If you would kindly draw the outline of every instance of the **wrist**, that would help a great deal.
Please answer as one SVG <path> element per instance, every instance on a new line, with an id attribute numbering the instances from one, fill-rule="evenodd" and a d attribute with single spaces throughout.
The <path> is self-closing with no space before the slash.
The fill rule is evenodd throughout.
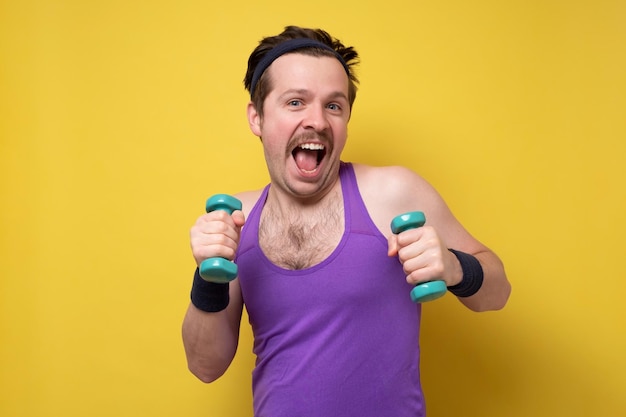
<path id="1" fill-rule="evenodd" d="M 217 283 L 206 281 L 200 276 L 199 269 L 196 267 L 190 297 L 193 305 L 200 310 L 207 312 L 218 312 L 226 309 L 229 303 L 229 283 Z"/>
<path id="2" fill-rule="evenodd" d="M 451 253 L 455 255 L 459 262 L 462 273 L 462 278 L 459 283 L 448 287 L 448 290 L 457 297 L 469 297 L 477 293 L 482 286 L 484 275 L 482 267 L 477 258 L 470 254 L 452 249 L 448 249 Z"/>

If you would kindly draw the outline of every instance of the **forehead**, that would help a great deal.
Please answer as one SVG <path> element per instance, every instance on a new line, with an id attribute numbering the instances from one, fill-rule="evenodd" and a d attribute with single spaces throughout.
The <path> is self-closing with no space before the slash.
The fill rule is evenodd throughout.
<path id="1" fill-rule="evenodd" d="M 313 56 L 295 52 L 286 54 L 275 60 L 269 67 L 267 72 L 271 79 L 272 88 L 272 92 L 279 92 L 290 89 L 301 89 L 312 90 L 321 92 L 325 91 L 340 92 L 344 93 L 347 98 L 349 82 L 348 77 L 343 66 L 336 58 L 328 56 Z"/>

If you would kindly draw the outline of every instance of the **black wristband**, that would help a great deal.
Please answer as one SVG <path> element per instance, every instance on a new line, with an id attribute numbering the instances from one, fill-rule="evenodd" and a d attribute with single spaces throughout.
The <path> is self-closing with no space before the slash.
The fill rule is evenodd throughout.
<path id="1" fill-rule="evenodd" d="M 194 306 L 200 310 L 207 312 L 218 312 L 223 310 L 229 305 L 229 283 L 215 283 L 206 281 L 200 276 L 198 267 L 196 268 L 191 293 L 191 301 Z"/>
<path id="2" fill-rule="evenodd" d="M 456 285 L 448 287 L 448 290 L 457 297 L 468 297 L 477 293 L 482 285 L 484 276 L 482 267 L 477 258 L 470 254 L 452 249 L 447 249 L 456 256 L 460 263 L 463 273 L 462 281 Z"/>

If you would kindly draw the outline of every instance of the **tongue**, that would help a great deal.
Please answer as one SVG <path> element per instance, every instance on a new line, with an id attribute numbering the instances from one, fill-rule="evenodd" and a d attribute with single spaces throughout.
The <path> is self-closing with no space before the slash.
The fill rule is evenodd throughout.
<path id="1" fill-rule="evenodd" d="M 300 170 L 307 171 L 313 171 L 317 166 L 317 161 L 318 151 L 314 151 L 299 149 L 294 153 L 294 157 L 296 164 Z"/>

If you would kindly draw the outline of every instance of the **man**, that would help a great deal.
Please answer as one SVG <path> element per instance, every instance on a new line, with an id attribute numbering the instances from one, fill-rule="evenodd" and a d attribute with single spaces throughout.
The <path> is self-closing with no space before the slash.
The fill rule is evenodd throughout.
<path id="1" fill-rule="evenodd" d="M 347 127 L 356 93 L 355 65 L 358 53 L 322 31 L 289 26 L 280 35 L 263 39 L 250 57 L 244 84 L 252 96 L 247 111 L 250 128 L 261 140 L 271 181 L 265 189 L 238 194 L 244 211 L 215 211 L 201 216 L 191 230 L 191 248 L 197 264 L 210 257 L 234 259 L 239 269 L 238 278 L 228 284 L 210 284 L 195 276 L 190 305 L 183 324 L 183 338 L 190 370 L 204 382 L 212 382 L 225 372 L 236 353 L 243 303 L 247 309 L 254 334 L 254 353 L 258 356 L 252 378 L 255 416 L 424 416 L 425 412 L 419 374 L 419 331 L 421 304 L 412 302 L 408 292 L 417 284 L 440 279 L 471 311 L 500 310 L 507 301 L 511 289 L 500 261 L 494 253 L 471 236 L 454 217 L 438 193 L 422 177 L 403 167 L 377 167 L 341 162 L 341 154 L 347 139 Z M 425 213 L 426 226 L 392 234 L 389 223 L 398 214 L 418 210 Z"/>

